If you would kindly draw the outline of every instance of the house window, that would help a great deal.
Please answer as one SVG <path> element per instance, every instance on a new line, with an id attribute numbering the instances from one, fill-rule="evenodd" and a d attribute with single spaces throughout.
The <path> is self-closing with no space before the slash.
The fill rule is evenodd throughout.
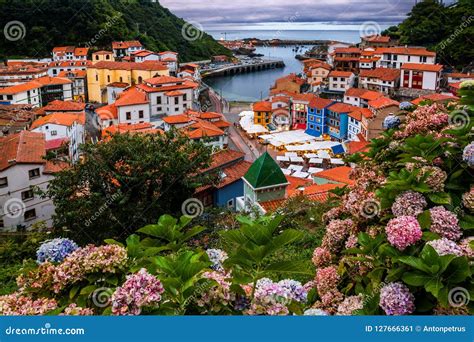
<path id="1" fill-rule="evenodd" d="M 57 131 L 56 130 L 52 130 L 54 131 L 51 131 L 51 136 L 56 136 L 57 135 Z"/>
<path id="2" fill-rule="evenodd" d="M 2 177 L 4 178 L 0 178 L 0 188 L 7 187 L 8 185 L 8 178 L 6 177 Z"/>
<path id="3" fill-rule="evenodd" d="M 39 177 L 40 177 L 40 169 L 38 168 L 34 169 L 28 171 L 29 175 L 29 178 L 32 179 Z"/>
<path id="4" fill-rule="evenodd" d="M 227 207 L 229 208 L 233 208 L 234 206 L 234 199 L 231 199 L 227 201 Z"/>
<path id="5" fill-rule="evenodd" d="M 179 98 L 177 97 L 175 97 L 174 100 L 175 105 L 179 104 Z"/>
<path id="6" fill-rule="evenodd" d="M 25 210 L 24 216 L 24 220 L 27 221 L 32 220 L 36 218 L 36 211 L 34 208 L 26 211 Z"/>
<path id="7" fill-rule="evenodd" d="M 30 200 L 34 198 L 34 193 L 32 189 L 29 190 L 21 192 L 21 197 L 23 201 L 25 201 Z"/>
<path id="8" fill-rule="evenodd" d="M 4 228 L 4 220 L 2 219 L 0 219 L 0 228 Z"/>
<path id="9" fill-rule="evenodd" d="M 110 75 L 107 75 L 107 82 L 110 82 Z"/>
<path id="10" fill-rule="evenodd" d="M 183 97 L 183 101 L 187 101 L 187 94 L 184 94 Z"/>
<path id="11" fill-rule="evenodd" d="M 131 120 L 131 112 L 126 112 L 126 120 Z"/>
<path id="12" fill-rule="evenodd" d="M 175 111 L 178 112 L 179 111 L 179 107 L 175 107 Z"/>
<path id="13" fill-rule="evenodd" d="M 144 117 L 144 113 L 143 110 L 139 110 L 139 118 L 143 118 Z"/>
<path id="14" fill-rule="evenodd" d="M 312 124 L 309 125 L 310 129 L 314 129 L 314 125 Z"/>
<path id="15" fill-rule="evenodd" d="M 161 97 L 157 97 L 157 101 L 156 104 L 161 104 L 162 102 L 162 98 Z"/>

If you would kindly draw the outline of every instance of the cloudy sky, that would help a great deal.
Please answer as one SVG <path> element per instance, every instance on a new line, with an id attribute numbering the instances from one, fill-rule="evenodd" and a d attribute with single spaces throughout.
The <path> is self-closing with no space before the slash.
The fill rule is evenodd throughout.
<path id="1" fill-rule="evenodd" d="M 375 21 L 381 24 L 390 24 L 402 21 L 415 3 L 416 0 L 280 0 L 160 0 L 161 4 L 168 8 L 177 15 L 191 21 L 196 21 L 205 26 L 224 24 L 247 24 L 281 22 L 293 23 L 304 22 L 326 22 L 342 24 L 355 24 L 368 21 Z"/>

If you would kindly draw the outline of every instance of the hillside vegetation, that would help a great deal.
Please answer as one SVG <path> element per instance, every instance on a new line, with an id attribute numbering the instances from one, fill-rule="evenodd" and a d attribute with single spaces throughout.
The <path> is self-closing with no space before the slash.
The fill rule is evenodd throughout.
<path id="1" fill-rule="evenodd" d="M 188 23 L 172 14 L 169 10 L 161 6 L 158 1 L 142 0 L 75 0 L 71 1 L 59 0 L 51 0 L 47 1 L 39 0 L 0 0 L 0 22 L 4 25 L 17 21 L 21 23 L 10 27 L 13 39 L 0 39 L 0 54 L 4 57 L 12 56 L 49 57 L 53 46 L 73 45 L 82 46 L 96 46 L 100 49 L 111 49 L 111 41 L 116 40 L 140 40 L 147 49 L 158 51 L 170 50 L 179 52 L 181 61 L 201 60 L 217 54 L 229 54 L 230 52 L 215 41 L 212 37 L 205 33 L 188 27 Z M 182 34 L 183 26 L 188 29 L 186 34 Z M 14 28 L 20 29 L 14 32 Z"/>

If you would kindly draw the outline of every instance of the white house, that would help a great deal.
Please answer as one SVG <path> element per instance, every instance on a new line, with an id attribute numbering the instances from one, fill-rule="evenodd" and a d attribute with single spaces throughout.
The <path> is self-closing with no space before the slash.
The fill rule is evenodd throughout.
<path id="1" fill-rule="evenodd" d="M 72 61 L 53 61 L 48 64 L 48 75 L 52 77 L 60 76 L 60 73 L 65 71 L 67 72 L 80 70 L 81 71 L 86 71 L 88 67 L 92 65 L 92 62 L 88 60 L 76 60 Z"/>
<path id="2" fill-rule="evenodd" d="M 89 48 L 83 47 L 67 46 L 64 46 L 60 47 L 54 47 L 52 53 L 53 57 L 53 61 L 64 61 L 79 60 L 83 60 L 83 61 L 87 60 L 87 56 Z"/>
<path id="3" fill-rule="evenodd" d="M 400 70 L 396 69 L 386 68 L 376 68 L 372 70 L 361 70 L 359 76 L 359 87 L 362 88 L 379 92 L 386 94 L 392 94 L 400 85 Z"/>
<path id="4" fill-rule="evenodd" d="M 85 142 L 85 112 L 77 113 L 71 113 L 57 112 L 39 118 L 33 122 L 30 129 L 32 132 L 43 133 L 46 141 L 60 139 L 68 143 L 69 149 L 69 158 L 74 163 L 79 159 L 80 151 L 79 146 Z"/>
<path id="5" fill-rule="evenodd" d="M 22 132 L 0 138 L 0 179 L 0 231 L 14 231 L 28 229 L 34 224 L 42 221 L 50 228 L 52 224 L 52 216 L 54 212 L 54 206 L 51 199 L 40 197 L 35 190 L 46 190 L 49 183 L 54 177 L 54 173 L 60 170 L 64 165 L 57 165 L 43 159 L 45 152 L 45 140 L 43 134 L 29 131 Z"/>
<path id="6" fill-rule="evenodd" d="M 344 92 L 353 86 L 355 79 L 355 74 L 351 72 L 347 71 L 339 71 L 333 70 L 328 74 L 329 86 L 330 91 L 340 92 Z"/>
<path id="7" fill-rule="evenodd" d="M 41 90 L 42 84 L 36 81 L 31 81 L 26 83 L 25 83 L 0 89 L 0 104 L 4 104 L 8 105 L 15 104 L 29 104 L 35 107 L 40 107 L 42 102 L 41 97 Z"/>
<path id="8" fill-rule="evenodd" d="M 368 102 L 376 99 L 383 96 L 383 94 L 379 92 L 367 90 L 368 89 L 355 88 L 351 88 L 346 91 L 344 95 L 343 102 L 357 107 L 366 108 L 368 107 Z"/>
<path id="9" fill-rule="evenodd" d="M 437 64 L 432 65 L 430 64 L 404 63 L 401 68 L 401 73 L 402 87 L 407 88 L 427 90 L 435 91 L 439 89 L 440 85 L 441 72 L 444 66 Z"/>
<path id="10" fill-rule="evenodd" d="M 138 62 L 139 63 L 147 61 L 160 61 L 160 56 L 159 54 L 152 51 L 147 50 L 143 49 L 144 50 L 139 50 L 132 53 L 131 56 L 134 62 Z"/>
<path id="11" fill-rule="evenodd" d="M 139 41 L 119 41 L 115 42 L 112 42 L 112 46 L 113 54 L 115 58 L 122 58 L 126 56 L 129 56 L 135 52 L 144 49 L 142 45 Z"/>
<path id="12" fill-rule="evenodd" d="M 140 90 L 135 87 L 132 87 L 125 91 L 120 94 L 114 104 L 117 108 L 118 124 L 130 124 L 150 122 L 150 110 L 149 101 L 146 93 Z"/>
<path id="13" fill-rule="evenodd" d="M 435 64 L 436 57 L 436 53 L 429 51 L 423 47 L 391 47 L 387 48 L 377 48 L 373 54 L 380 57 L 380 66 L 386 68 L 395 68 L 400 69 L 404 63 L 434 64 Z"/>
<path id="14" fill-rule="evenodd" d="M 197 83 L 187 80 L 171 76 L 160 76 L 145 80 L 144 82 L 136 86 L 139 89 L 147 93 L 150 107 L 150 114 L 152 118 L 160 118 L 166 115 L 175 115 L 184 113 L 188 109 L 192 109 L 192 105 L 194 97 L 194 90 L 198 87 Z"/>

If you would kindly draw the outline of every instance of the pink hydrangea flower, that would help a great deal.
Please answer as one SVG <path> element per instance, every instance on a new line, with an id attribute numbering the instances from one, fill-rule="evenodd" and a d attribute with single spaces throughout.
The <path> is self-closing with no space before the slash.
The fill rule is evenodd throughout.
<path id="1" fill-rule="evenodd" d="M 393 246 L 400 250 L 403 250 L 407 247 L 414 244 L 421 239 L 422 235 L 422 231 L 420 226 L 416 218 L 412 216 L 400 216 L 389 221 L 385 229 L 389 243 Z"/>
<path id="2" fill-rule="evenodd" d="M 203 274 L 203 278 L 214 280 L 218 285 L 213 286 L 207 291 L 203 293 L 197 298 L 196 302 L 198 306 L 204 309 L 204 312 L 219 312 L 222 308 L 230 306 L 230 304 L 236 300 L 235 293 L 230 290 L 231 282 L 229 281 L 230 275 L 216 271 L 206 272 Z"/>
<path id="3" fill-rule="evenodd" d="M 150 274 L 143 268 L 138 273 L 127 276 L 127 279 L 121 287 L 117 288 L 112 297 L 112 314 L 117 315 L 140 315 L 143 306 L 157 306 L 161 299 L 161 294 L 165 291 L 160 281 L 154 276 Z"/>
<path id="4" fill-rule="evenodd" d="M 352 315 L 354 310 L 361 310 L 363 307 L 363 296 L 361 295 L 357 295 L 355 296 L 349 296 L 344 299 L 338 306 L 336 315 Z"/>
<path id="5" fill-rule="evenodd" d="M 457 216 L 453 213 L 441 206 L 438 206 L 430 209 L 431 220 L 431 224 L 430 231 L 438 234 L 442 237 L 452 240 L 458 240 L 462 235 L 462 233 Z"/>
<path id="6" fill-rule="evenodd" d="M 387 315 L 405 315 L 413 313 L 415 309 L 414 301 L 415 299 L 413 295 L 409 290 L 407 286 L 399 282 L 393 282 L 395 283 L 390 283 L 383 287 L 380 291 L 380 299 L 379 306 L 384 310 Z"/>
<path id="7" fill-rule="evenodd" d="M 33 299 L 20 293 L 16 292 L 8 295 L 0 296 L 0 315 L 43 315 L 57 308 L 57 304 L 56 300 L 47 298 L 43 298 Z"/>
<path id="8" fill-rule="evenodd" d="M 327 225 L 326 230 L 325 236 L 323 237 L 322 246 L 332 252 L 336 252 L 342 245 L 345 240 L 349 234 L 354 228 L 354 222 L 350 219 L 346 219 L 344 220 L 333 220 Z"/>
<path id="9" fill-rule="evenodd" d="M 331 253 L 326 249 L 322 247 L 318 247 L 314 250 L 312 260 L 313 264 L 317 267 L 323 267 L 328 266 L 331 262 Z"/>
<path id="10" fill-rule="evenodd" d="M 318 269 L 316 273 L 315 280 L 317 289 L 320 296 L 321 296 L 330 291 L 336 289 L 340 279 L 340 276 L 338 275 L 336 267 L 332 266 L 327 267 Z"/>
<path id="11" fill-rule="evenodd" d="M 470 246 L 470 242 L 474 240 L 474 237 L 468 237 L 460 241 L 459 247 L 462 249 L 463 255 L 467 256 L 469 258 L 474 258 L 474 251 L 472 247 Z"/>
<path id="12" fill-rule="evenodd" d="M 71 304 L 65 308 L 63 313 L 59 314 L 61 315 L 74 316 L 87 316 L 94 315 L 94 313 L 93 309 L 87 308 L 78 307 L 77 304 L 73 303 Z"/>

